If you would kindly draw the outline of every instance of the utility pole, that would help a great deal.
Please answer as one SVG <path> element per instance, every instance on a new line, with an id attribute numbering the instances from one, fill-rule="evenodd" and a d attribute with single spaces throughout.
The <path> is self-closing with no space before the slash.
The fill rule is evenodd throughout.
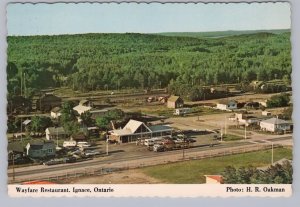
<path id="1" fill-rule="evenodd" d="M 108 156 L 108 142 L 109 140 L 108 137 L 107 137 L 107 139 L 106 139 L 106 155 Z M 107 136 L 107 135 L 106 135 Z"/>
<path id="2" fill-rule="evenodd" d="M 245 124 L 245 132 L 244 137 L 246 142 L 247 136 L 246 123 Z"/>
<path id="3" fill-rule="evenodd" d="M 228 134 L 227 133 L 227 128 L 226 130 L 227 126 L 227 117 L 225 115 L 225 122 L 224 131 L 224 135 Z"/>
<path id="4" fill-rule="evenodd" d="M 221 135 L 220 133 L 221 137 L 220 135 L 221 139 L 221 143 L 223 140 L 223 129 L 221 125 Z"/>
<path id="5" fill-rule="evenodd" d="M 56 147 L 58 150 L 58 126 L 56 129 L 57 141 L 57 147 Z"/>
<path id="6" fill-rule="evenodd" d="M 15 165 L 14 167 L 15 163 L 15 160 L 14 153 L 12 150 L 12 163 L 13 167 L 12 165 L 13 171 L 13 181 L 15 181 Z"/>
<path id="7" fill-rule="evenodd" d="M 272 153 L 271 162 L 273 166 L 274 160 L 274 150 L 273 141 L 272 143 Z"/>
<path id="8" fill-rule="evenodd" d="M 22 138 L 23 133 L 22 135 L 23 131 L 22 133 L 23 129 L 23 125 L 22 116 L 21 118 L 21 143 L 23 140 L 23 136 Z"/>
<path id="9" fill-rule="evenodd" d="M 272 141 L 264 140 L 266 142 L 271 143 L 271 163 L 273 166 L 274 160 L 274 143 Z"/>

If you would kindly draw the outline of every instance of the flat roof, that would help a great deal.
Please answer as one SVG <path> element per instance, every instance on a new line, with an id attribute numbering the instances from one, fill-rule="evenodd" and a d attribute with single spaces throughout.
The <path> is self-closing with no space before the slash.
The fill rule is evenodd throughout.
<path id="1" fill-rule="evenodd" d="M 158 132 L 171 131 L 174 129 L 169 126 L 163 125 L 152 125 L 154 126 L 149 126 L 149 128 L 152 132 L 153 133 Z"/>

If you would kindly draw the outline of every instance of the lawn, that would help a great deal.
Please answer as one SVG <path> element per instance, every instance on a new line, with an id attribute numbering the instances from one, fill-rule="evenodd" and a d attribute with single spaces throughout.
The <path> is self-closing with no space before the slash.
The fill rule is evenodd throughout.
<path id="1" fill-rule="evenodd" d="M 244 137 L 234 135 L 230 134 L 225 134 L 227 135 L 223 135 L 223 141 L 235 141 L 244 139 Z"/>
<path id="2" fill-rule="evenodd" d="M 247 166 L 251 165 L 255 167 L 259 167 L 268 165 L 271 161 L 271 150 L 265 150 L 267 151 L 262 151 L 219 157 L 201 160 L 188 161 L 170 164 L 148 167 L 141 169 L 144 173 L 150 176 L 160 180 L 165 183 L 176 184 L 190 184 L 205 183 L 205 179 L 204 175 L 213 174 L 219 174 L 223 171 L 225 167 L 230 165 L 236 167 Z M 275 148 L 274 151 L 274 162 L 283 158 L 292 159 L 292 150 L 285 148 Z"/>

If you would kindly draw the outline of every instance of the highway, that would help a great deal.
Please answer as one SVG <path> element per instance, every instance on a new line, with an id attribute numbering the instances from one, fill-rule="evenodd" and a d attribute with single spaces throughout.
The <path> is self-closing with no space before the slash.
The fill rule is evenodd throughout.
<path id="1" fill-rule="evenodd" d="M 91 160 L 75 163 L 62 164 L 50 166 L 46 166 L 42 165 L 25 167 L 15 168 L 15 176 L 16 180 L 21 179 L 32 179 L 43 176 L 48 177 L 46 176 L 55 175 L 71 172 L 74 172 L 74 170 L 82 170 L 88 168 L 94 168 L 106 167 L 108 166 L 112 168 L 120 166 L 124 166 L 124 163 L 128 163 L 145 166 L 153 164 L 153 162 L 157 162 L 157 164 L 165 163 L 166 161 L 170 161 L 182 158 L 183 154 L 183 150 L 173 150 L 175 151 L 159 152 L 149 152 L 144 154 L 142 153 L 132 155 L 128 155 L 128 152 L 118 152 L 112 155 L 108 156 L 97 157 Z M 190 148 L 184 150 L 185 157 L 193 156 L 208 153 L 212 154 L 217 154 L 226 150 L 234 150 L 243 148 L 246 149 L 257 146 L 262 145 L 268 146 L 271 144 L 267 142 L 263 142 L 256 143 L 252 141 L 246 141 L 242 140 L 237 142 L 231 143 L 230 142 L 222 143 L 213 147 L 206 146 Z M 292 140 L 292 135 L 287 137 L 281 137 L 269 139 L 275 144 L 281 144 L 281 142 Z M 9 180 L 12 180 L 13 172 L 12 174 L 12 169 L 8 169 L 8 174 Z"/>

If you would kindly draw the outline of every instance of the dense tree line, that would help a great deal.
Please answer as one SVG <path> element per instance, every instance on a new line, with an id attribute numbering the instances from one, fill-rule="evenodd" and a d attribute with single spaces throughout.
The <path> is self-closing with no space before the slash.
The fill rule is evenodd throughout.
<path id="1" fill-rule="evenodd" d="M 203 85 L 250 82 L 254 80 L 260 80 L 265 81 L 275 79 L 281 79 L 290 80 L 291 68 L 291 55 L 290 32 L 279 34 L 263 33 L 217 38 L 204 38 L 168 36 L 144 34 L 92 34 L 45 36 L 11 36 L 7 37 L 8 45 L 8 63 L 7 67 L 8 91 L 10 95 L 21 94 L 21 87 L 27 96 L 32 95 L 35 90 L 51 87 L 68 86 L 76 90 L 86 91 L 98 89 L 147 88 L 158 88 L 167 87 L 172 83 L 173 87 L 184 83 L 190 87 Z"/>
<path id="2" fill-rule="evenodd" d="M 265 170 L 260 170 L 252 166 L 236 168 L 231 166 L 226 167 L 222 174 L 223 175 L 224 183 L 229 184 L 291 184 L 293 179 L 293 171 L 291 163 L 287 161 L 284 161 L 283 164 L 276 164 L 269 167 Z"/>

